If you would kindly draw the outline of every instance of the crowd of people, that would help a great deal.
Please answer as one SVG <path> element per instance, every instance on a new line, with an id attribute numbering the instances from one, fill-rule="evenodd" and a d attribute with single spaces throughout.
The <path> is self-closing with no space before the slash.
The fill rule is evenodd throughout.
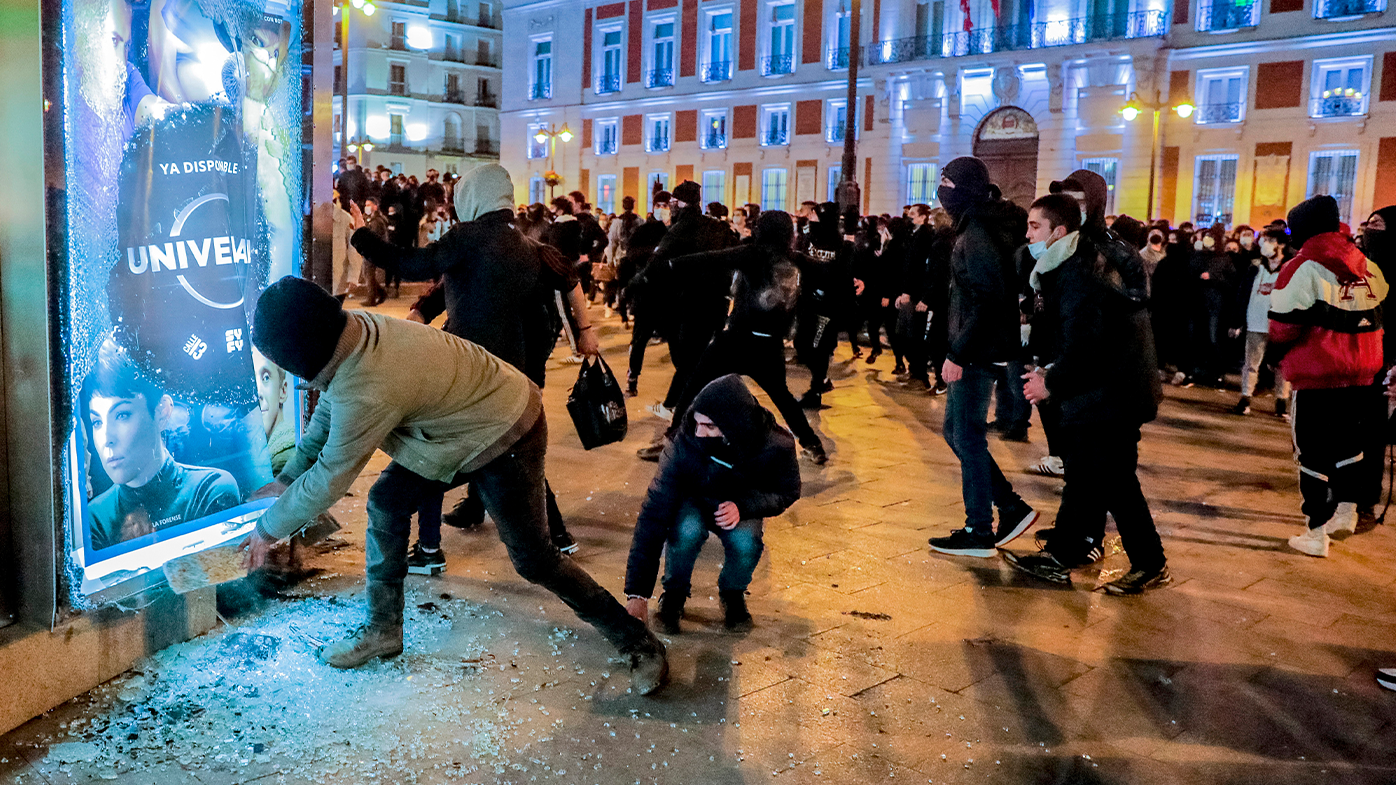
<path id="1" fill-rule="evenodd" d="M 544 204 L 515 205 L 508 171 L 492 164 L 445 183 L 363 173 L 350 159 L 338 184 L 346 244 L 361 262 L 336 268 L 336 299 L 297 286 L 274 318 L 258 310 L 254 341 L 265 355 L 326 391 L 315 417 L 345 396 L 411 397 L 362 382 L 334 382 L 398 341 L 405 360 L 437 338 L 384 317 L 338 311 L 355 277 L 372 306 L 396 280 L 433 282 L 409 313 L 425 325 L 443 312 L 462 370 L 481 372 L 471 346 L 497 361 L 487 370 L 519 388 L 511 404 L 376 401 L 373 425 L 325 417 L 269 493 L 284 493 L 248 546 L 255 555 L 310 509 L 331 504 L 379 444 L 395 459 L 370 492 L 369 625 L 328 652 L 326 661 L 344 667 L 401 651 L 401 576 L 444 569 L 438 526 L 479 527 L 488 509 L 521 575 L 549 587 L 628 655 L 640 693 L 660 688 L 667 670 L 662 643 L 624 618 L 646 622 L 661 555 L 665 565 L 656 624 L 677 633 L 698 549 L 715 532 L 726 552 L 718 589 L 729 628 L 751 625 L 743 596 L 762 553 L 761 524 L 800 498 L 798 456 L 822 466 L 829 452 L 805 413 L 826 407 L 830 362 L 840 337 L 870 366 L 890 352 L 897 390 L 945 399 L 943 436 L 961 464 L 965 525 L 928 541 L 933 552 L 1003 560 L 1044 583 L 1070 584 L 1073 571 L 1103 560 L 1107 513 L 1116 523 L 1131 569 L 1102 588 L 1110 595 L 1137 595 L 1170 585 L 1166 555 L 1137 476 L 1141 427 L 1156 417 L 1164 384 L 1223 386 L 1227 373 L 1241 373 L 1235 415 L 1245 416 L 1264 385 L 1273 390 L 1275 415 L 1291 421 L 1305 526 L 1288 544 L 1308 556 L 1326 557 L 1332 536 L 1375 526 L 1388 436 L 1388 399 L 1396 397 L 1396 354 L 1383 329 L 1382 308 L 1396 251 L 1387 229 L 1396 207 L 1376 211 L 1353 233 L 1330 196 L 1314 196 L 1263 228 L 1179 225 L 1106 214 L 1108 184 L 1094 171 L 1072 171 L 1026 209 L 1003 198 L 983 161 L 966 156 L 945 164 L 933 206 L 908 204 L 899 216 L 843 213 L 832 203 L 803 203 L 796 213 L 702 202 L 702 188 L 691 180 L 655 194 L 644 218 L 627 195 L 618 215 L 598 210 L 578 190 Z M 576 550 L 542 472 L 545 426 L 536 400 L 559 335 L 568 338 L 575 363 L 600 354 L 590 314 L 597 305 L 631 332 L 625 393 L 637 397 L 646 348 L 665 342 L 674 371 L 661 400 L 648 409 L 666 423 L 637 456 L 660 464 L 636 524 L 623 607 L 562 555 Z M 1002 550 L 1040 518 L 991 457 L 988 436 L 1026 442 L 1035 407 L 1049 453 L 1031 469 L 1066 481 L 1055 524 L 1035 531 L 1038 554 Z M 315 312 L 334 323 L 307 364 L 304 335 Z M 798 399 L 787 386 L 787 348 L 810 375 L 809 388 Z M 785 429 L 747 391 L 742 375 L 764 390 L 784 421 Z M 455 510 L 442 515 L 444 491 L 469 482 L 470 492 Z M 325 464 L 330 447 L 345 453 L 311 485 L 298 478 Z M 1396 671 L 1381 672 L 1382 685 L 1396 689 Z M 420 536 L 407 546 L 414 513 Z"/>

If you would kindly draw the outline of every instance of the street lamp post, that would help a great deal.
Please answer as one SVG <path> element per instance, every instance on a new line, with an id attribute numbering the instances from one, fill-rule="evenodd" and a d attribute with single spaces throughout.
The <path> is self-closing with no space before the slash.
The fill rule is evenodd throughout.
<path id="1" fill-rule="evenodd" d="M 355 137 L 354 139 L 343 142 L 345 149 L 354 152 L 358 158 L 361 168 L 367 167 L 368 163 L 368 154 L 373 150 L 374 146 L 368 137 Z"/>
<path id="2" fill-rule="evenodd" d="M 548 173 L 555 173 L 553 162 L 556 146 L 559 140 L 565 144 L 571 141 L 573 134 L 565 122 L 559 130 L 551 123 L 546 128 L 539 127 L 532 138 L 539 144 L 548 144 Z M 549 189 L 549 199 L 554 198 L 554 189 L 557 181 L 550 177 L 548 181 Z"/>
<path id="3" fill-rule="evenodd" d="M 1189 102 L 1185 101 L 1172 105 L 1161 100 L 1159 93 L 1155 90 L 1154 99 L 1148 102 L 1143 101 L 1136 93 L 1131 93 L 1127 103 L 1119 110 L 1126 121 L 1132 122 L 1144 111 L 1152 111 L 1152 138 L 1147 207 L 1147 223 L 1154 220 L 1156 177 L 1160 147 L 1161 115 L 1163 110 L 1170 109 L 1183 119 L 1189 118 L 1196 108 Z"/>
<path id="4" fill-rule="evenodd" d="M 860 188 L 856 180 L 857 88 L 858 73 L 862 52 L 860 42 L 861 0 L 851 0 L 849 34 L 844 143 L 841 165 L 840 181 L 836 189 L 836 197 L 841 220 L 858 210 L 861 200 Z M 856 226 L 844 226 L 844 234 L 853 234 Z"/>
<path id="5" fill-rule="evenodd" d="M 354 146 L 350 144 L 348 131 L 349 111 L 349 21 L 351 14 L 341 1 L 333 7 L 340 17 L 340 37 L 341 65 L 339 90 L 341 99 L 340 148 L 339 159 L 346 158 L 346 150 Z M 373 0 L 349 0 L 349 5 L 359 10 L 366 16 L 372 16 L 376 11 L 376 6 Z M 372 147 L 370 142 L 366 149 L 371 151 Z"/>

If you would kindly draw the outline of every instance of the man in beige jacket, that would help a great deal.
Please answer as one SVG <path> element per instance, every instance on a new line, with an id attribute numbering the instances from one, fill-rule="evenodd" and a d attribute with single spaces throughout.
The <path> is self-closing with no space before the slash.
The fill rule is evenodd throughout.
<path id="1" fill-rule="evenodd" d="M 279 495 L 245 543 L 250 567 L 258 567 L 271 543 L 290 536 L 342 497 L 379 447 L 394 458 L 369 491 L 366 541 L 368 622 L 345 640 L 324 647 L 319 657 L 334 667 L 354 668 L 376 657 L 394 657 L 402 651 L 403 585 L 412 515 L 425 495 L 470 482 L 477 488 L 519 575 L 554 592 L 584 620 L 595 626 L 629 661 L 634 689 L 642 695 L 658 690 L 668 675 L 664 646 L 610 594 L 573 561 L 563 557 L 548 537 L 543 486 L 547 431 L 539 389 L 520 372 L 473 343 L 420 324 L 364 312 L 344 312 L 337 300 L 307 280 L 287 277 L 268 288 L 257 301 L 252 340 L 261 353 L 323 393 L 296 453 L 266 493 Z"/>

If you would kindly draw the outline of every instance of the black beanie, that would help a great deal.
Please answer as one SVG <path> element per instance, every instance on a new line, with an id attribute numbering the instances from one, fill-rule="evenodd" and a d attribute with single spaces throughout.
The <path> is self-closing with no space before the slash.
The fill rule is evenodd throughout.
<path id="1" fill-rule="evenodd" d="M 788 253 L 792 246 L 795 234 L 793 221 L 788 213 L 777 210 L 762 211 L 755 221 L 751 236 L 754 244 L 770 247 L 784 253 Z"/>
<path id="2" fill-rule="evenodd" d="M 954 183 L 957 192 L 973 203 L 987 202 L 991 180 L 987 166 L 979 159 L 967 156 L 954 159 L 946 164 L 942 172 L 942 176 Z"/>
<path id="3" fill-rule="evenodd" d="M 672 190 L 672 194 L 673 198 L 689 205 L 700 205 L 702 198 L 702 192 L 701 187 L 696 182 L 689 180 L 685 180 Z"/>
<path id="4" fill-rule="evenodd" d="M 332 357 L 347 321 L 340 302 L 311 281 L 287 275 L 263 291 L 257 303 L 252 334 L 253 344 L 272 362 L 296 376 L 307 381 L 315 379 Z"/>
<path id="5" fill-rule="evenodd" d="M 1339 231 L 1341 220 L 1337 203 L 1333 197 L 1328 195 L 1318 195 L 1299 204 L 1289 211 L 1287 222 L 1290 230 L 1292 248 L 1299 249 L 1309 239 L 1319 234 Z"/>

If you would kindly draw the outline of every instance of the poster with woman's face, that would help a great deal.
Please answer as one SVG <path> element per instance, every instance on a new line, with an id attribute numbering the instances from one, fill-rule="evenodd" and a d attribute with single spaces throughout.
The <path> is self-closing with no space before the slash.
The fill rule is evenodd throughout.
<path id="1" fill-rule="evenodd" d="M 70 525 L 67 540 L 80 594 L 97 591 L 207 543 L 206 530 L 245 519 L 265 504 L 246 501 L 283 465 L 295 443 L 294 381 L 251 348 L 251 309 L 265 283 L 298 270 L 301 151 L 300 2 L 291 0 L 65 0 L 63 11 L 63 97 L 66 227 L 60 271 L 68 300 L 58 316 L 68 367 Z"/>

